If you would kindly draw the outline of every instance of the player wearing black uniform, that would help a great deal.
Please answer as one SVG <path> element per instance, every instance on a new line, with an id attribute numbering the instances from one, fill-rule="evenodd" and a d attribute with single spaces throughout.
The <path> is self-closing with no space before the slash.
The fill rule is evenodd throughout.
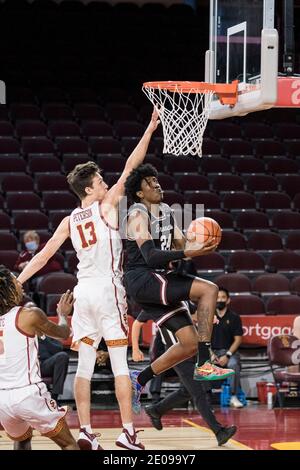
<path id="1" fill-rule="evenodd" d="M 196 354 L 198 345 L 198 362 L 195 368 L 194 379 L 199 380 L 220 380 L 233 374 L 233 370 L 220 368 L 209 362 L 210 358 L 209 347 L 218 289 L 216 285 L 208 281 L 192 276 L 179 274 L 170 270 L 170 263 L 176 260 L 203 255 L 213 251 L 217 245 L 214 240 L 201 247 L 198 244 L 187 242 L 176 224 L 170 207 L 162 202 L 163 192 L 157 179 L 157 171 L 151 164 L 141 165 L 131 172 L 126 181 L 125 186 L 126 196 L 136 203 L 129 209 L 127 224 L 127 262 L 124 280 L 126 289 L 130 297 L 142 307 L 144 311 L 151 313 L 151 317 L 159 326 L 163 325 L 176 335 L 178 342 L 171 347 L 166 352 L 140 373 L 135 370 L 132 374 L 132 379 L 134 386 L 134 409 L 139 410 L 139 400 L 142 389 L 149 380 L 175 365 Z M 193 300 L 197 305 L 198 327 L 198 337 L 186 306 L 183 300 Z"/>

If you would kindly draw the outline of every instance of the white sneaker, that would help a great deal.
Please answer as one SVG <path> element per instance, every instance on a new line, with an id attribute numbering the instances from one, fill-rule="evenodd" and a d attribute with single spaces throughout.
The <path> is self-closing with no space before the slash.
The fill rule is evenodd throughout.
<path id="1" fill-rule="evenodd" d="M 79 439 L 78 437 L 77 443 L 81 451 L 82 450 L 104 450 L 100 445 L 97 439 L 97 435 L 99 435 L 100 434 L 88 433 L 85 428 L 80 428 Z"/>
<path id="2" fill-rule="evenodd" d="M 236 395 L 235 397 L 235 395 L 231 397 L 230 402 L 230 406 L 234 407 L 235 408 L 242 408 L 243 406 L 243 405 L 239 400 Z"/>
<path id="3" fill-rule="evenodd" d="M 134 430 L 134 434 L 132 435 L 129 434 L 128 430 L 123 428 L 123 430 L 121 434 L 118 438 L 116 442 L 116 446 L 124 448 L 130 450 L 143 450 L 145 449 L 144 445 L 140 442 L 137 436 L 138 431 Z"/>

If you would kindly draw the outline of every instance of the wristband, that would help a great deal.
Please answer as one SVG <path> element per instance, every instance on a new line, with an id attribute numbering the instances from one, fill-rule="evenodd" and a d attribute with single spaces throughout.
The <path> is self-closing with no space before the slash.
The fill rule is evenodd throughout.
<path id="1" fill-rule="evenodd" d="M 230 358 L 232 356 L 232 352 L 228 350 L 226 353 L 227 358 Z"/>

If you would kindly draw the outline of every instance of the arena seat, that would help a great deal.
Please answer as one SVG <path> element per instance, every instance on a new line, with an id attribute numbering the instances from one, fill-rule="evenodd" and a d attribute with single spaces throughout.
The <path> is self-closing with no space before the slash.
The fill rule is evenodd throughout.
<path id="1" fill-rule="evenodd" d="M 251 294 L 249 295 L 239 294 L 241 295 L 231 297 L 231 309 L 236 313 L 240 315 L 260 315 L 265 313 L 265 306 L 263 301 L 260 297 Z"/>
<path id="2" fill-rule="evenodd" d="M 176 180 L 178 188 L 181 191 L 197 191 L 208 190 L 209 188 L 209 183 L 208 179 L 204 176 L 203 176 L 196 174 L 183 174 L 180 176 L 176 176 Z M 162 183 L 162 188 L 165 189 L 164 185 Z"/>
<path id="3" fill-rule="evenodd" d="M 277 273 L 266 273 L 268 274 L 263 274 L 254 279 L 252 283 L 252 290 L 262 296 L 281 295 L 286 295 L 290 293 L 290 283 L 287 277 L 281 274 Z"/>
<path id="4" fill-rule="evenodd" d="M 88 143 L 82 139 L 74 137 L 69 138 L 65 138 L 61 137 L 57 142 L 57 145 L 58 151 L 62 156 L 66 154 L 81 154 L 85 155 L 89 153 L 89 150 Z"/>
<path id="5" fill-rule="evenodd" d="M 36 120 L 29 120 L 27 121 L 17 121 L 16 124 L 16 133 L 19 138 L 31 137 L 46 137 L 47 133 L 47 127 L 42 121 Z"/>
<path id="6" fill-rule="evenodd" d="M 200 163 L 201 172 L 206 174 L 223 173 L 231 173 L 231 166 L 229 160 L 226 159 L 222 157 L 210 157 L 208 158 L 203 158 Z M 183 167 L 185 166 L 184 164 Z"/>
<path id="7" fill-rule="evenodd" d="M 76 154 L 64 154 L 62 158 L 63 164 L 63 168 L 66 173 L 68 173 L 73 170 L 76 165 L 79 164 L 85 163 L 94 159 L 89 156 L 90 155 Z"/>
<path id="8" fill-rule="evenodd" d="M 246 184 L 247 190 L 253 192 L 257 193 L 258 191 L 262 192 L 271 191 L 278 191 L 278 184 L 277 180 L 273 177 L 269 175 L 252 175 L 247 178 Z"/>
<path id="9" fill-rule="evenodd" d="M 166 166 L 166 171 L 171 174 L 178 173 L 197 173 L 199 164 L 197 160 L 191 158 L 183 157 L 179 157 L 165 156 L 164 158 L 165 168 Z"/>
<path id="10" fill-rule="evenodd" d="M 212 185 L 213 190 L 217 192 L 234 191 L 243 191 L 244 189 L 244 184 L 243 180 L 240 176 L 236 175 L 219 175 L 215 177 L 214 177 Z"/>
<path id="11" fill-rule="evenodd" d="M 249 210 L 256 210 L 256 201 L 255 197 L 251 194 L 246 192 L 240 191 L 232 191 L 232 192 L 225 194 L 223 198 L 223 208 L 226 210 L 232 211 L 244 209 L 247 209 L 247 214 Z"/>
<path id="12" fill-rule="evenodd" d="M 5 192 L 14 191 L 18 190 L 19 191 L 33 191 L 34 189 L 34 185 L 33 180 L 30 176 L 26 174 L 16 173 L 10 173 L 5 176 L 2 180 L 2 190 Z"/>
<path id="13" fill-rule="evenodd" d="M 105 118 L 105 109 L 99 106 L 94 102 L 97 100 L 93 100 L 93 102 L 89 103 L 85 102 L 79 103 L 75 103 L 74 106 L 74 112 L 77 119 L 82 122 L 82 127 L 85 122 L 98 121 L 103 121 Z"/>
<path id="14" fill-rule="evenodd" d="M 0 139 L 0 157 L 2 157 L 2 155 L 12 155 L 19 156 L 20 152 L 20 146 L 19 142 L 15 139 L 11 137 L 12 138 L 8 137 Z"/>
<path id="15" fill-rule="evenodd" d="M 110 121 L 114 122 L 119 121 L 119 122 L 124 121 L 137 121 L 137 112 L 135 108 L 127 104 L 109 103 L 108 103 L 105 108 L 107 113 L 107 115 Z M 150 119 L 150 114 L 149 117 Z"/>
<path id="16" fill-rule="evenodd" d="M 219 142 L 216 141 L 211 139 L 205 138 L 203 139 L 202 150 L 202 154 L 203 156 L 212 155 L 221 155 L 221 148 Z"/>
<path id="17" fill-rule="evenodd" d="M 274 272 L 275 271 L 288 275 L 294 275 L 300 273 L 300 254 L 298 254 L 293 251 L 288 250 L 286 251 L 282 251 L 274 252 L 270 257 L 268 264 L 267 269 Z"/>
<path id="18" fill-rule="evenodd" d="M 299 174 L 291 175 L 278 176 L 278 180 L 281 186 L 282 190 L 286 193 L 292 198 L 298 193 L 299 193 L 300 183 L 300 176 Z"/>
<path id="19" fill-rule="evenodd" d="M 0 211 L 0 231 L 6 230 L 10 230 L 11 228 L 11 220 L 7 213 Z"/>
<path id="20" fill-rule="evenodd" d="M 251 283 L 249 278 L 245 274 L 239 273 L 227 273 L 217 277 L 213 280 L 219 287 L 223 287 L 227 289 L 230 293 L 230 295 L 239 294 L 243 293 L 244 294 L 251 294 Z"/>
<path id="21" fill-rule="evenodd" d="M 50 139 L 41 137 L 40 138 L 36 138 L 32 139 L 24 138 L 21 140 L 21 144 L 22 150 L 24 154 L 29 156 L 31 155 L 38 154 L 43 155 L 41 154 L 50 155 L 54 155 L 56 152 L 56 148 L 55 150 L 54 144 Z"/>
<path id="22" fill-rule="evenodd" d="M 133 121 L 116 121 L 114 124 L 114 128 L 117 136 L 121 138 L 124 137 L 141 137 L 143 134 L 145 130 L 144 126 L 137 122 Z"/>
<path id="23" fill-rule="evenodd" d="M 230 231 L 225 231 L 222 233 L 222 237 L 220 245 L 218 246 L 218 250 L 223 251 L 230 252 L 234 250 L 246 250 L 247 248 L 247 244 L 246 240 L 242 234 L 238 232 Z"/>
<path id="24" fill-rule="evenodd" d="M 102 139 L 98 139 L 94 141 L 91 142 L 91 153 L 94 155 L 100 155 L 107 156 L 115 154 L 119 156 L 121 154 L 122 150 L 121 144 L 118 140 L 110 138 L 104 138 Z"/>
<path id="25" fill-rule="evenodd" d="M 300 230 L 300 213 L 298 212 L 294 212 L 285 210 L 285 211 L 274 214 L 272 220 L 272 226 L 279 231 L 288 232 L 292 230 Z"/>
<path id="26" fill-rule="evenodd" d="M 235 172 L 241 175 L 254 174 L 260 174 L 258 173 L 264 174 L 265 172 L 265 166 L 263 161 L 256 158 L 250 157 L 244 157 L 240 158 L 235 158 L 231 159 L 231 161 L 234 166 Z"/>
<path id="27" fill-rule="evenodd" d="M 254 153 L 253 147 L 251 143 L 243 140 L 237 140 L 235 141 L 224 141 L 222 144 L 222 155 L 227 157 L 238 156 L 239 158 L 242 156 L 252 156 Z"/>
<path id="28" fill-rule="evenodd" d="M 107 137 L 113 138 L 114 134 L 114 130 L 112 126 L 108 123 L 104 121 L 99 121 L 94 120 L 90 121 L 85 121 L 81 126 L 82 135 L 90 141 L 100 138 Z"/>
<path id="29" fill-rule="evenodd" d="M 266 214 L 258 212 L 253 211 L 251 212 L 247 212 L 239 213 L 237 216 L 236 221 L 237 227 L 241 230 L 245 231 L 258 230 L 265 230 L 269 228 L 269 220 Z"/>
<path id="30" fill-rule="evenodd" d="M 265 271 L 265 262 L 263 257 L 257 253 L 249 251 L 236 251 L 229 256 L 228 265 L 228 269 L 231 271 L 237 271 L 246 273 L 250 275 L 262 273 Z"/>
<path id="31" fill-rule="evenodd" d="M 14 250 L 2 250 L 1 248 L 0 255 L 0 264 L 2 264 L 12 271 L 14 270 L 14 266 L 17 260 L 19 255 L 18 251 Z"/>
<path id="32" fill-rule="evenodd" d="M 9 211 L 20 210 L 41 210 L 41 200 L 39 196 L 35 193 L 22 191 L 16 192 L 7 192 L 6 197 L 7 208 Z"/>
<path id="33" fill-rule="evenodd" d="M 267 313 L 271 314 L 280 315 L 300 315 L 300 298 L 298 295 L 294 295 L 286 295 L 274 296 L 270 298 L 267 302 L 266 307 Z"/>
<path id="34" fill-rule="evenodd" d="M 25 173 L 26 171 L 26 163 L 24 159 L 19 156 L 5 155 L 1 155 L 0 176 L 2 172 L 3 173 L 9 173 L 13 169 L 15 174 L 16 172 Z"/>
<path id="35" fill-rule="evenodd" d="M 221 207 L 221 203 L 220 198 L 217 194 L 210 191 L 194 191 L 192 192 L 185 192 L 184 194 L 185 198 L 185 202 L 193 205 L 202 204 L 203 204 L 205 209 L 220 209 Z"/>
<path id="36" fill-rule="evenodd" d="M 297 163 L 294 161 L 290 159 L 284 158 L 273 158 L 272 160 L 268 161 L 267 166 L 267 172 L 270 174 L 286 174 L 291 173 L 289 174 L 297 173 L 299 169 Z"/>
<path id="37" fill-rule="evenodd" d="M 19 210 L 12 212 L 12 217 L 14 221 L 14 226 L 15 230 L 44 230 L 48 229 L 48 217 L 43 213 L 39 211 L 35 210 Z"/>
<path id="38" fill-rule="evenodd" d="M 48 155 L 32 155 L 29 159 L 28 169 L 30 173 L 43 172 L 56 172 L 56 173 L 61 171 L 61 163 L 59 159 L 57 157 Z"/>
<path id="39" fill-rule="evenodd" d="M 81 135 L 81 130 L 79 126 L 76 122 L 72 121 L 61 121 L 55 122 L 57 121 L 52 121 L 48 126 L 48 131 L 51 137 L 56 140 L 60 139 L 62 137 L 80 137 Z"/>
<path id="40" fill-rule="evenodd" d="M 287 194 L 270 191 L 262 193 L 258 197 L 258 204 L 260 209 L 269 212 L 275 212 L 279 210 L 286 209 L 291 209 L 291 198 Z"/>
<path id="41" fill-rule="evenodd" d="M 14 128 L 10 122 L 2 121 L 0 121 L 0 134 L 1 138 L 4 137 L 9 137 L 13 138 L 14 136 Z"/>
<path id="42" fill-rule="evenodd" d="M 18 241 L 15 236 L 11 233 L 2 232 L 0 229 L 0 244 L 1 250 L 17 250 L 17 245 Z"/>
<path id="43" fill-rule="evenodd" d="M 16 121 L 19 120 L 40 120 L 40 109 L 37 105 L 25 103 L 21 104 L 22 103 L 16 104 L 11 104 L 10 109 L 12 117 L 12 119 Z"/>
<path id="44" fill-rule="evenodd" d="M 42 199 L 45 211 L 62 210 L 66 210 L 68 209 L 73 210 L 77 205 L 77 198 L 72 194 L 68 191 L 44 191 L 42 194 Z"/>
<path id="45" fill-rule="evenodd" d="M 261 141 L 256 143 L 255 148 L 255 154 L 260 157 L 262 158 L 266 156 L 284 156 L 286 153 L 285 147 L 280 143 L 275 141 Z"/>
<path id="46" fill-rule="evenodd" d="M 244 135 L 246 139 L 256 140 L 263 139 L 263 140 L 268 139 L 273 139 L 274 137 L 274 132 L 272 127 L 263 123 L 257 122 L 245 122 L 245 124 L 242 120 L 242 130 Z"/>
<path id="47" fill-rule="evenodd" d="M 252 250 L 266 252 L 278 250 L 282 250 L 283 246 L 281 237 L 277 234 L 269 231 L 262 231 L 251 234 L 248 240 L 248 248 Z"/>
<path id="48" fill-rule="evenodd" d="M 42 109 L 42 113 L 45 118 L 47 121 L 60 120 L 69 121 L 73 119 L 73 112 L 72 108 L 64 104 L 60 104 L 56 103 L 54 104 L 50 104 L 44 105 Z"/>
<path id="49" fill-rule="evenodd" d="M 287 237 L 285 246 L 287 250 L 295 250 L 300 251 L 300 242 L 299 244 L 300 236 L 300 231 L 296 231 L 295 233 L 294 231 L 290 233 L 289 232 Z"/>
<path id="50" fill-rule="evenodd" d="M 66 191 L 70 188 L 66 180 L 65 176 L 59 173 L 40 173 L 35 175 L 35 179 L 37 188 L 37 190 L 41 192 L 48 191 Z"/>

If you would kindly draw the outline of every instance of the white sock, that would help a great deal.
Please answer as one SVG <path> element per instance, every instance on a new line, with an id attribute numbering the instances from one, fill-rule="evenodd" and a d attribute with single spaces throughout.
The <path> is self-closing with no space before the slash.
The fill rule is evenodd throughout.
<path id="1" fill-rule="evenodd" d="M 92 433 L 91 425 L 89 424 L 87 425 L 82 425 L 81 427 L 85 429 L 89 434 L 93 434 Z"/>
<path id="2" fill-rule="evenodd" d="M 123 423 L 123 428 L 127 430 L 131 436 L 135 433 L 134 432 L 133 423 L 125 423 L 124 425 Z"/>

